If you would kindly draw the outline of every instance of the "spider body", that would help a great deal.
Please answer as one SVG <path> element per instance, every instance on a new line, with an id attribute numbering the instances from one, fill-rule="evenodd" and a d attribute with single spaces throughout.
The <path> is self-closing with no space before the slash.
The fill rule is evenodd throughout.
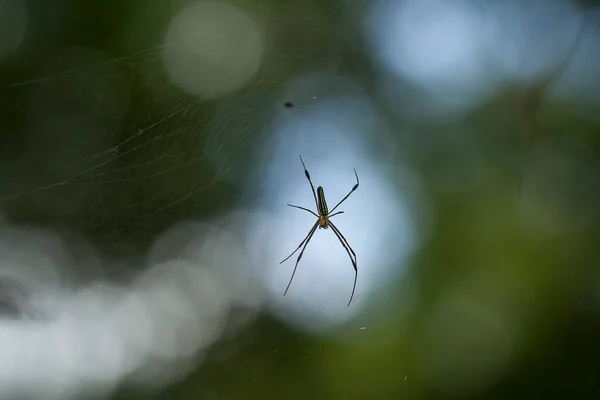
<path id="1" fill-rule="evenodd" d="M 329 227 L 329 221 L 327 216 L 320 216 L 318 221 L 319 227 L 319 229 L 328 229 Z"/>
<path id="2" fill-rule="evenodd" d="M 300 155 L 301 162 L 303 166 L 306 177 L 310 184 L 318 214 L 306 208 L 289 204 L 288 206 L 306 211 L 317 217 L 317 220 L 307 235 L 297 248 L 287 257 L 283 260 L 280 264 L 286 261 L 302 247 L 302 249 L 297 259 L 291 278 L 285 291 L 284 296 L 286 295 L 293 279 L 300 260 L 308 244 L 315 232 L 317 228 L 322 229 L 327 229 L 330 227 L 346 251 L 350 258 L 355 272 L 355 278 L 351 296 L 348 305 L 349 306 L 353 298 L 356 286 L 358 270 L 357 265 L 356 255 L 345 238 L 337 228 L 330 220 L 331 217 L 344 213 L 344 211 L 340 211 L 333 213 L 337 207 L 345 201 L 359 186 L 359 180 L 355 169 L 354 170 L 357 182 L 350 191 L 330 212 L 328 208 L 323 189 L 320 185 L 317 189 L 316 193 L 309 174 L 305 166 L 301 156 Z"/>

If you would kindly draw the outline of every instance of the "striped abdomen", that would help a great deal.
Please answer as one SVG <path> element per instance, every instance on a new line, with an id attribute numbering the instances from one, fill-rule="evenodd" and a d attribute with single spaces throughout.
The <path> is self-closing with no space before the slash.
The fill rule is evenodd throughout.
<path id="1" fill-rule="evenodd" d="M 320 185 L 317 189 L 318 209 L 320 215 L 329 215 L 328 208 L 325 197 L 323 188 Z"/>

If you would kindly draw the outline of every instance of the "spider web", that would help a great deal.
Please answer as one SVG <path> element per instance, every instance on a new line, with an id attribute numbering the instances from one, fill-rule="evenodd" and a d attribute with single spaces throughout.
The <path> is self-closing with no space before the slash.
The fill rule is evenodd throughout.
<path id="1" fill-rule="evenodd" d="M 174 10 L 166 17 L 156 15 L 165 11 L 163 7 L 153 6 L 139 11 L 151 27 L 133 26 L 127 46 L 110 44 L 108 49 L 68 44 L 49 55 L 44 55 L 25 79 L 6 83 L 0 90 L 0 100 L 7 115 L 16 115 L 6 133 L 15 152 L 5 152 L 3 159 L 3 186 L 0 193 L 1 208 L 11 221 L 66 225 L 93 235 L 120 240 L 116 233 L 142 232 L 151 241 L 153 234 L 178 220 L 192 215 L 218 212 L 228 206 L 212 197 L 217 196 L 233 199 L 237 187 L 247 180 L 245 169 L 255 156 L 255 152 L 268 144 L 269 138 L 264 129 L 269 117 L 287 101 L 298 101 L 285 97 L 285 83 L 294 76 L 329 63 L 339 44 L 339 27 L 349 8 L 343 1 L 308 2 L 294 1 L 239 2 L 241 7 L 255 18 L 267 43 L 262 65 L 253 77 L 238 89 L 217 98 L 202 98 L 186 93 L 171 82 L 164 69 L 164 51 L 174 44 L 165 42 L 166 24 L 178 10 Z M 126 51 L 125 55 L 111 58 L 107 55 Z"/>
<path id="2" fill-rule="evenodd" d="M 247 182 L 252 180 L 248 170 L 268 148 L 272 139 L 267 128 L 271 117 L 280 112 L 292 112 L 313 99 L 289 96 L 287 84 L 295 76 L 329 68 L 339 62 L 347 36 L 345 26 L 352 21 L 355 7 L 342 0 L 275 0 L 271 1 L 239 1 L 233 3 L 251 15 L 266 42 L 262 63 L 254 75 L 236 89 L 210 99 L 187 93 L 172 82 L 165 71 L 164 53 L 173 43 L 164 42 L 168 24 L 183 7 L 167 8 L 162 2 L 141 6 L 132 13 L 130 21 L 107 35 L 104 44 L 86 37 L 57 42 L 51 50 L 31 45 L 3 66 L 0 75 L 0 114 L 6 123 L 0 131 L 4 143 L 0 149 L 0 216 L 8 226 L 34 225 L 82 232 L 105 258 L 115 262 L 143 253 L 161 232 L 177 222 L 219 215 L 246 198 Z M 268 334 L 259 336 L 261 357 L 239 364 L 244 371 L 240 377 L 242 393 L 247 393 L 284 357 L 292 360 L 297 353 L 311 351 L 300 337 L 290 342 L 287 335 L 283 341 Z M 122 274 L 107 263 L 101 269 L 112 279 Z"/>

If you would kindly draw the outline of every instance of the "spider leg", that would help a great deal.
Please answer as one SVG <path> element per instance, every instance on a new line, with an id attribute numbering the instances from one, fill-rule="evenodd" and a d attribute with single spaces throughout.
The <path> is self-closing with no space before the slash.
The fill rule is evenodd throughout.
<path id="1" fill-rule="evenodd" d="M 355 271 L 355 277 L 352 291 L 350 299 L 347 306 L 349 306 L 353 298 L 355 291 L 357 280 L 358 271 L 357 264 L 356 255 L 350 246 L 345 238 L 341 233 L 337 227 L 330 222 L 329 224 L 338 239 L 347 252 L 351 260 L 353 267 Z"/>
<path id="2" fill-rule="evenodd" d="M 343 235 L 339 229 L 330 221 L 328 221 L 329 226 L 331 226 L 333 230 L 337 232 L 341 238 L 348 247 L 348 248 L 354 257 L 355 262 L 357 259 L 357 257 L 355 253 L 349 244 L 347 240 Z"/>
<path id="3" fill-rule="evenodd" d="M 356 170 L 354 169 L 355 174 L 357 181 L 357 182 L 346 196 L 332 209 L 330 213 L 331 213 L 348 198 L 359 186 L 359 179 Z"/>
<path id="4" fill-rule="evenodd" d="M 333 214 L 329 214 L 328 217 L 329 218 L 333 217 L 334 216 L 339 214 L 343 214 L 344 212 L 345 211 L 341 211 L 337 212 Z"/>
<path id="5" fill-rule="evenodd" d="M 305 242 L 305 241 L 309 240 L 309 238 L 316 229 L 318 225 L 318 220 L 303 240 L 295 250 L 287 257 L 278 264 L 281 264 L 286 261 L 300 249 Z"/>
<path id="6" fill-rule="evenodd" d="M 306 208 L 289 204 L 286 204 L 289 206 L 295 208 L 301 209 L 309 212 L 315 216 L 315 217 L 319 218 L 319 216 L 314 212 Z"/>
<path id="7" fill-rule="evenodd" d="M 317 209 L 319 208 L 318 205 L 317 199 L 314 187 L 310 177 L 309 173 L 306 168 L 301 156 L 300 155 L 300 159 L 304 169 L 305 175 L 310 184 L 313 195 Z"/>
<path id="8" fill-rule="evenodd" d="M 304 247 L 302 249 L 297 259 L 292 275 L 284 293 L 284 297 L 286 295 L 292 282 L 298 266 L 300 260 L 309 242 L 316 230 L 318 226 L 318 221 L 313 227 L 305 239 Z M 298 249 L 297 249 L 293 252 L 295 253 Z M 302 246 L 302 242 L 299 247 Z"/>

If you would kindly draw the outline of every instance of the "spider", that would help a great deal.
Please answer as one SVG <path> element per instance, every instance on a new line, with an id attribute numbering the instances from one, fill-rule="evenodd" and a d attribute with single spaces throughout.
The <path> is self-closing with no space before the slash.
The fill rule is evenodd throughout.
<path id="1" fill-rule="evenodd" d="M 286 261 L 302 247 L 302 249 L 297 259 L 292 275 L 283 296 L 286 295 L 294 277 L 299 262 L 308 244 L 317 228 L 321 228 L 326 229 L 330 227 L 346 251 L 350 258 L 355 272 L 355 277 L 351 296 L 347 306 L 349 306 L 353 298 L 356 286 L 358 272 L 356 255 L 345 238 L 336 226 L 329 220 L 334 216 L 344 213 L 344 211 L 340 211 L 333 213 L 337 207 L 343 203 L 359 186 L 359 179 L 355 169 L 354 170 L 357 182 L 346 196 L 329 212 L 323 189 L 320 185 L 317 189 L 316 193 L 308 171 L 307 170 L 301 156 L 299 157 L 303 166 L 305 175 L 311 187 L 317 209 L 317 213 L 303 207 L 287 204 L 288 206 L 306 211 L 318 218 L 314 225 L 304 239 L 294 251 L 279 264 L 281 264 Z"/>

